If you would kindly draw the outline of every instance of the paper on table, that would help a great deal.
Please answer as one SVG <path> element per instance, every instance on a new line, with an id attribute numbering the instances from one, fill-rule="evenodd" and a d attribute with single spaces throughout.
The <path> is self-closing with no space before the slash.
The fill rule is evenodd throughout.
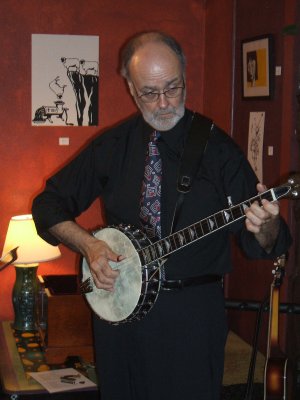
<path id="1" fill-rule="evenodd" d="M 96 387 L 96 384 L 81 374 L 76 370 L 72 368 L 65 368 L 67 369 L 49 370 L 51 371 L 33 372 L 29 373 L 30 377 L 31 376 L 44 387 L 47 391 L 51 393 L 64 391 L 75 390 L 81 390 Z"/>

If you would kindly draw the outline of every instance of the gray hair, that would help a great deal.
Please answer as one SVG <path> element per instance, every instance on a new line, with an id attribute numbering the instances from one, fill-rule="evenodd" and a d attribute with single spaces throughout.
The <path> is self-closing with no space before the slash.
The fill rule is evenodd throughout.
<path id="1" fill-rule="evenodd" d="M 166 45 L 175 53 L 179 60 L 181 64 L 183 72 L 185 71 L 186 63 L 186 59 L 182 49 L 178 42 L 172 37 L 162 32 L 156 31 L 152 31 L 150 32 L 146 32 L 140 33 L 131 38 L 125 45 L 121 51 L 121 74 L 124 78 L 128 80 L 130 79 L 129 68 L 129 64 L 135 52 L 146 43 L 153 42 L 162 43 Z"/>

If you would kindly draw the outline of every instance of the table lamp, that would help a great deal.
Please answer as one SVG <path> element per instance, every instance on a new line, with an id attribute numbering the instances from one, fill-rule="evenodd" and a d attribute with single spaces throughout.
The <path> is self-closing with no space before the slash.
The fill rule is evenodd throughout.
<path id="1" fill-rule="evenodd" d="M 15 316 L 13 327 L 14 329 L 24 331 L 37 330 L 36 321 L 37 314 L 36 307 L 37 296 L 38 294 L 37 273 L 38 263 L 53 260 L 57 258 L 61 255 L 59 248 L 51 245 L 38 236 L 31 214 L 12 216 L 9 224 L 3 250 L 4 255 L 12 249 L 17 247 L 17 259 L 12 263 L 15 265 L 16 277 L 15 283 L 13 289 L 13 304 Z"/>

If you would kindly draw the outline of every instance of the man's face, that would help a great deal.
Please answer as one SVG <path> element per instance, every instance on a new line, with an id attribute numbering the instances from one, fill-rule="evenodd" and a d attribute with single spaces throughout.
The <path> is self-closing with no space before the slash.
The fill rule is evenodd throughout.
<path id="1" fill-rule="evenodd" d="M 136 51 L 129 64 L 130 79 L 128 83 L 130 91 L 146 122 L 156 130 L 161 131 L 166 131 L 174 127 L 184 114 L 185 102 L 184 75 L 180 62 L 175 54 L 166 45 L 159 43 L 148 43 Z M 160 94 L 159 98 L 155 101 L 151 102 L 146 102 L 142 101 L 148 96 L 142 96 L 151 92 L 160 93 L 177 87 L 183 87 L 179 92 L 178 96 L 170 98 L 164 94 Z"/>

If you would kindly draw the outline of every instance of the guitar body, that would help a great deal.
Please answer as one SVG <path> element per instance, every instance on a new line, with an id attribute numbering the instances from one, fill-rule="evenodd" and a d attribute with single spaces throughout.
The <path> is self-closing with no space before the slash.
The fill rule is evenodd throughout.
<path id="1" fill-rule="evenodd" d="M 264 396 L 264 400 L 287 400 L 288 390 L 287 386 L 288 380 L 288 369 L 289 363 L 287 358 L 281 357 L 273 357 L 268 359 L 265 366 L 265 375 Z"/>
<path id="2" fill-rule="evenodd" d="M 276 268 L 274 272 L 274 279 L 271 285 L 270 298 L 270 307 L 269 320 L 268 339 L 267 354 L 264 375 L 264 400 L 295 400 L 294 397 L 295 368 L 292 362 L 286 358 L 280 349 L 279 342 L 279 307 L 280 287 L 282 283 L 286 256 L 282 254 L 274 264 Z"/>

